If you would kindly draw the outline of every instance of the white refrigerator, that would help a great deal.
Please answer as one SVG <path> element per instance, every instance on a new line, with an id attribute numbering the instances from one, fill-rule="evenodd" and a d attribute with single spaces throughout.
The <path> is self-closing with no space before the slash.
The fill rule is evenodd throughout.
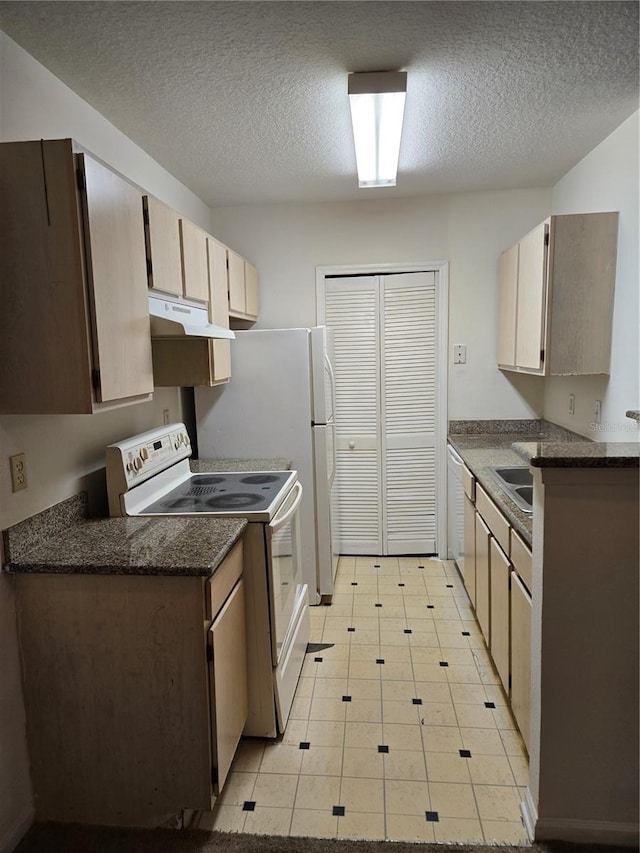
<path id="1" fill-rule="evenodd" d="M 231 347 L 232 375 L 229 383 L 218 388 L 195 388 L 198 453 L 201 458 L 265 458 L 284 457 L 290 459 L 303 487 L 303 497 L 300 509 L 303 582 L 308 584 L 310 604 L 318 604 L 323 596 L 332 596 L 339 551 L 339 540 L 335 462 L 334 390 L 330 332 L 324 327 L 310 328 L 238 331 Z"/>

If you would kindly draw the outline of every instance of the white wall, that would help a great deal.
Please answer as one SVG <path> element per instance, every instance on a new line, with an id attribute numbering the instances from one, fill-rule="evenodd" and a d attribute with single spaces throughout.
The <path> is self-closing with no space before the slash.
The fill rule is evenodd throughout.
<path id="1" fill-rule="evenodd" d="M 610 377 L 551 377 L 545 381 L 544 411 L 548 419 L 595 439 L 605 441 L 632 441 L 640 439 L 637 422 L 625 418 L 626 410 L 640 408 L 639 344 L 640 318 L 638 191 L 639 187 L 638 160 L 638 112 L 626 121 L 559 181 L 552 191 L 552 214 L 595 212 L 616 210 L 620 212 Z M 593 404 L 596 399 L 602 401 L 601 430 L 594 426 Z M 576 396 L 576 411 L 573 417 L 568 414 L 568 400 L 570 392 Z"/>
<path id="2" fill-rule="evenodd" d="M 105 445 L 162 423 L 162 410 L 169 407 L 172 419 L 180 420 L 182 413 L 177 389 L 161 389 L 154 394 L 154 401 L 100 414 L 79 416 L 0 416 L 0 531 L 87 487 L 96 508 L 104 501 L 104 451 Z M 0 87 L 1 141 L 72 137 L 133 181 L 159 197 L 203 227 L 209 229 L 209 210 L 204 204 L 94 110 L 9 39 L 0 32 Z M 17 644 L 15 607 L 11 575 L 0 574 L 0 639 L 2 679 L 0 689 L 0 852 L 11 848 L 32 821 L 33 810 Z M 9 455 L 25 452 L 29 489 L 11 494 Z"/>
<path id="3" fill-rule="evenodd" d="M 433 262 L 450 261 L 450 342 L 467 344 L 467 365 L 449 365 L 449 418 L 525 418 L 542 416 L 543 381 L 536 377 L 517 377 L 511 381 L 496 370 L 495 331 L 497 312 L 497 260 L 499 253 L 549 214 L 550 192 L 545 190 L 526 190 L 351 203 L 295 204 L 217 208 L 212 210 L 212 232 L 256 264 L 260 272 L 260 319 L 256 327 L 300 326 L 316 324 L 315 266 Z"/>

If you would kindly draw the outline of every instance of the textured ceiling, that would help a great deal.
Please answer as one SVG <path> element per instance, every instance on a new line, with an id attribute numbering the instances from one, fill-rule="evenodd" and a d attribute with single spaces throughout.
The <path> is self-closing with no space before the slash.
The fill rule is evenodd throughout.
<path id="1" fill-rule="evenodd" d="M 323 201 L 406 196 L 429 193 L 549 186 L 638 108 L 638 2 L 619 2 L 297 2 L 0 2 L 0 28 L 211 206 L 286 201 Z M 348 71 L 407 69 L 408 87 L 398 183 L 396 188 L 358 190 L 346 89 Z"/>

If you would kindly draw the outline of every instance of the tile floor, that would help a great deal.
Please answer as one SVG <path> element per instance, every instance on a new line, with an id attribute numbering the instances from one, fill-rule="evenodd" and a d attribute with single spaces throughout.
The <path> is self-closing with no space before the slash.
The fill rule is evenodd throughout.
<path id="1" fill-rule="evenodd" d="M 223 831 L 417 841 L 527 843 L 518 808 L 528 779 L 527 756 L 509 710 L 454 563 L 416 557 L 341 557 L 332 605 L 312 608 L 312 642 L 321 647 L 307 654 L 285 735 L 280 742 L 243 739 L 221 798 L 199 824 Z"/>

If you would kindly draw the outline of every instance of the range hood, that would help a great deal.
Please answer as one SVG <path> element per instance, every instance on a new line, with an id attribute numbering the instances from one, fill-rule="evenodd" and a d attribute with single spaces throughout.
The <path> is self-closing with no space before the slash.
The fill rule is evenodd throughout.
<path id="1" fill-rule="evenodd" d="M 235 339 L 235 333 L 227 328 L 209 323 L 208 318 L 208 312 L 205 307 L 186 302 L 179 302 L 155 296 L 149 296 L 149 309 L 151 325 L 151 337 L 201 337 L 219 339 Z"/>

